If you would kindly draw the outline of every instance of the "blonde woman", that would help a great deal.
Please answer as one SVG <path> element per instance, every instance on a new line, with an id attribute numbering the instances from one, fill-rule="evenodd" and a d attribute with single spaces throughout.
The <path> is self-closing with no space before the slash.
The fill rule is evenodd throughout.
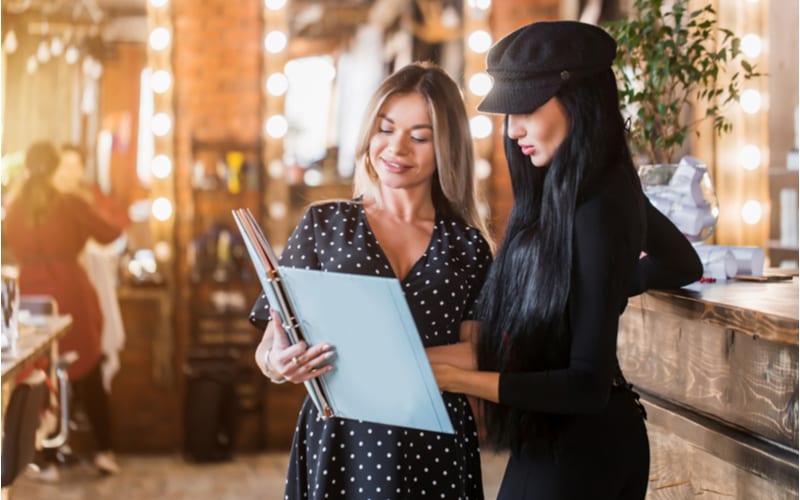
<path id="1" fill-rule="evenodd" d="M 324 202 L 308 209 L 289 240 L 281 257 L 281 265 L 338 272 L 398 278 L 431 361 L 474 367 L 474 357 L 469 340 L 474 305 L 491 262 L 491 247 L 478 211 L 473 169 L 474 159 L 466 112 L 458 86 L 442 69 L 429 63 L 412 63 L 385 79 L 371 99 L 356 154 L 355 201 Z M 444 398 L 456 435 L 441 434 L 342 419 L 321 420 L 307 397 L 301 410 L 293 442 L 284 499 L 317 498 L 483 498 L 477 431 L 470 406 L 465 396 L 445 393 Z M 302 343 L 291 346 L 278 321 L 271 321 L 266 299 L 262 295 L 252 311 L 251 320 L 266 331 L 255 355 L 258 366 L 273 382 L 301 383 L 331 370 L 335 346 L 324 344 L 309 347 Z"/>

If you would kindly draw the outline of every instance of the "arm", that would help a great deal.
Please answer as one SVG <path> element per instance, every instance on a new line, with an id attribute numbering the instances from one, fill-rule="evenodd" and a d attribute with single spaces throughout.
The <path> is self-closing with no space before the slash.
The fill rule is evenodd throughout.
<path id="1" fill-rule="evenodd" d="M 477 367 L 475 348 L 480 323 L 473 320 L 466 320 L 461 323 L 460 328 L 460 341 L 454 344 L 444 345 L 426 348 L 426 353 L 431 364 L 445 364 L 452 365 L 467 370 L 475 370 Z"/>
<path id="2" fill-rule="evenodd" d="M 287 380 L 294 383 L 302 383 L 332 370 L 333 366 L 324 364 L 334 355 L 332 346 L 328 344 L 323 344 L 308 348 L 304 341 L 292 345 L 289 341 L 288 337 L 280 323 L 280 318 L 277 312 L 272 311 L 272 319 L 265 330 L 255 353 L 256 364 L 263 374 L 275 383 L 281 383 Z"/>
<path id="3" fill-rule="evenodd" d="M 87 238 L 93 238 L 98 242 L 104 244 L 110 243 L 116 239 L 123 233 L 119 226 L 115 225 L 96 211 L 85 201 L 76 195 L 68 194 L 64 197 L 77 215 L 80 226 L 85 233 Z"/>
<path id="4" fill-rule="evenodd" d="M 631 296 L 639 294 L 649 289 L 665 289 L 678 288 L 698 280 L 702 275 L 703 269 L 701 261 L 691 244 L 666 216 L 659 211 L 646 198 L 646 232 L 643 250 L 648 254 L 639 261 L 638 271 L 629 292 Z"/>
<path id="5" fill-rule="evenodd" d="M 610 393 L 612 375 L 616 365 L 616 346 L 619 306 L 624 300 L 629 280 L 620 279 L 634 267 L 637 250 L 628 248 L 624 234 L 625 215 L 610 209 L 602 199 L 594 199 L 581 205 L 576 213 L 575 228 L 573 277 L 568 310 L 572 340 L 568 368 L 534 372 L 510 373 L 469 372 L 450 367 L 434 366 L 437 379 L 445 390 L 458 391 L 524 410 L 566 414 L 592 413 L 604 408 Z"/>
<path id="6" fill-rule="evenodd" d="M 281 383 L 288 380 L 294 383 L 301 383 L 327 372 L 333 367 L 322 365 L 333 356 L 333 348 L 328 344 L 322 344 L 309 349 L 306 343 L 302 342 L 292 345 L 280 322 L 279 314 L 271 310 L 265 294 L 261 293 L 250 313 L 250 320 L 256 327 L 265 330 L 254 354 L 255 362 L 262 373 L 275 383 Z M 280 259 L 280 264 L 293 267 L 304 267 L 308 269 L 320 269 L 314 242 L 314 218 L 312 210 L 307 210 L 290 237 Z"/>

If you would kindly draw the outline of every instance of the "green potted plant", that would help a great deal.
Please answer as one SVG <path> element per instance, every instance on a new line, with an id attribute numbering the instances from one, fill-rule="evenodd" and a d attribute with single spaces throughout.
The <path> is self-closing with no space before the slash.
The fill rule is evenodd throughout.
<path id="1" fill-rule="evenodd" d="M 613 66 L 619 82 L 621 107 L 630 120 L 630 146 L 637 161 L 644 190 L 653 204 L 676 224 L 689 240 L 699 244 L 713 236 L 719 213 L 718 204 L 711 179 L 703 162 L 691 157 L 684 157 L 679 163 L 675 157 L 682 152 L 684 143 L 692 132 L 699 136 L 699 124 L 711 119 L 715 133 L 720 135 L 732 130 L 732 123 L 724 114 L 725 107 L 738 99 L 743 82 L 759 76 L 754 67 L 741 57 L 740 40 L 732 31 L 718 26 L 716 11 L 709 4 L 693 11 L 689 7 L 689 0 L 634 0 L 628 18 L 608 23 L 604 26 L 618 42 L 618 52 Z"/>
<path id="2" fill-rule="evenodd" d="M 759 75 L 753 66 L 740 57 L 740 40 L 733 32 L 718 25 L 716 12 L 711 5 L 689 11 L 689 0 L 634 0 L 628 18 L 608 23 L 604 26 L 618 42 L 618 53 L 613 66 L 619 82 L 621 104 L 631 119 L 631 146 L 634 153 L 650 163 L 673 163 L 691 131 L 697 133 L 697 125 L 706 120 L 713 120 L 713 128 L 717 134 L 729 132 L 733 126 L 723 113 L 725 106 L 738 99 L 742 83 Z M 688 111 L 691 105 L 700 110 L 691 117 Z"/>

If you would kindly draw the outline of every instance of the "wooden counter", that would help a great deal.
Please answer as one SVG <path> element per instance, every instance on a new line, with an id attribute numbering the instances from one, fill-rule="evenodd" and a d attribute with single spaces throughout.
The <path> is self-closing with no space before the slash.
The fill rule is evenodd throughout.
<path id="1" fill-rule="evenodd" d="M 68 331 L 72 324 L 72 317 L 68 315 L 63 315 L 43 318 L 41 326 L 20 325 L 20 333 L 17 345 L 17 354 L 13 357 L 2 354 L 2 385 L 13 381 L 15 376 L 47 353 L 51 354 L 53 359 L 57 359 L 57 341 Z"/>
<path id="2" fill-rule="evenodd" d="M 694 285 L 690 289 L 673 292 L 650 292 L 632 299 L 620 322 L 619 355 L 623 372 L 641 394 L 648 412 L 648 426 L 651 443 L 651 480 L 649 498 L 691 498 L 705 494 L 728 498 L 766 499 L 798 498 L 798 279 L 784 282 L 759 283 L 732 281 L 725 283 Z"/>

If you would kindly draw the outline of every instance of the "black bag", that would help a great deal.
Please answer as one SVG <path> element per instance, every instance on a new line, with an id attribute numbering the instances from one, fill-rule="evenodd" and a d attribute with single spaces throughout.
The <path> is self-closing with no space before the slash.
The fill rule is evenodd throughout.
<path id="1" fill-rule="evenodd" d="M 238 426 L 239 406 L 235 390 L 236 369 L 237 361 L 236 357 L 228 353 L 201 351 L 190 353 L 185 367 L 186 377 L 186 389 L 184 409 L 184 451 L 187 456 L 197 462 L 210 462 L 231 460 Z"/>

